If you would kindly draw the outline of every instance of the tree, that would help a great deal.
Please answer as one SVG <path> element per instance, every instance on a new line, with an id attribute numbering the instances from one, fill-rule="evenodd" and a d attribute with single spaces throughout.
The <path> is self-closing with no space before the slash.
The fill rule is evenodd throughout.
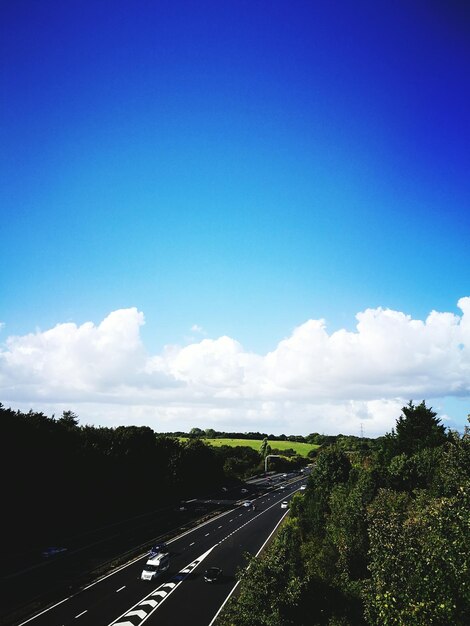
<path id="1" fill-rule="evenodd" d="M 387 481 L 390 487 L 399 490 L 404 490 L 410 492 L 418 488 L 426 488 L 431 485 L 439 465 L 440 460 L 443 454 L 443 446 L 436 448 L 425 448 L 410 456 L 404 453 L 394 456 L 391 460 L 387 469 Z"/>
<path id="2" fill-rule="evenodd" d="M 219 618 L 220 626 L 287 626 L 294 623 L 290 617 L 292 610 L 299 598 L 302 587 L 304 583 L 304 578 L 300 555 L 300 536 L 298 528 L 294 522 L 288 519 L 272 544 L 260 557 L 250 557 L 248 567 L 239 573 L 240 583 L 240 590 L 237 598 L 232 598 L 227 605 Z"/>
<path id="3" fill-rule="evenodd" d="M 300 514 L 300 527 L 304 535 L 311 534 L 321 538 L 325 533 L 325 524 L 329 511 L 329 498 L 335 485 L 345 483 L 348 479 L 351 468 L 351 464 L 347 455 L 335 445 L 326 448 L 319 453 L 317 461 L 309 478 L 308 485 L 309 487 L 304 496 Z"/>
<path id="4" fill-rule="evenodd" d="M 324 494 L 328 497 L 334 485 L 338 483 L 343 483 L 347 481 L 351 468 L 351 464 L 347 455 L 337 446 L 330 446 L 321 452 L 318 456 L 317 461 L 310 477 L 310 484 L 315 490 Z"/>
<path id="5" fill-rule="evenodd" d="M 237 446 L 233 447 L 225 445 L 212 448 L 223 465 L 226 475 L 232 477 L 244 478 L 252 475 L 258 471 L 261 471 L 261 466 L 262 462 L 259 453 L 251 447 L 245 446 Z"/>
<path id="6" fill-rule="evenodd" d="M 337 574 L 346 586 L 350 580 L 356 580 L 367 577 L 367 555 L 369 543 L 368 539 L 366 509 L 375 495 L 375 484 L 371 473 L 365 470 L 360 470 L 354 480 L 336 485 L 333 489 L 329 500 L 330 512 L 326 523 L 327 535 L 338 551 Z"/>
<path id="7" fill-rule="evenodd" d="M 459 493 L 464 486 L 465 481 L 470 481 L 470 433 L 466 433 L 461 439 L 456 439 L 447 446 L 443 453 L 436 471 L 435 480 L 433 487 L 433 492 L 437 495 L 451 496 Z"/>
<path id="8" fill-rule="evenodd" d="M 414 405 L 411 399 L 407 406 L 402 408 L 402 414 L 397 421 L 396 426 L 396 435 L 395 435 L 398 453 L 412 454 L 425 448 L 431 448 L 439 446 L 447 441 L 446 429 L 441 423 L 436 413 L 429 407 L 427 407 L 424 400 L 418 405 Z"/>
<path id="9" fill-rule="evenodd" d="M 189 432 L 189 437 L 192 438 L 196 438 L 201 437 L 204 435 L 204 431 L 200 428 L 196 427 L 193 427 Z"/>
<path id="10" fill-rule="evenodd" d="M 470 484 L 468 480 L 455 496 L 450 498 L 429 498 L 428 492 L 422 492 L 413 500 L 406 494 L 382 489 L 369 508 L 370 538 L 369 567 L 372 577 L 365 590 L 366 617 L 372 626 L 405 625 L 409 626 L 446 625 L 461 626 L 470 622 L 470 573 L 468 567 L 470 556 Z"/>
<path id="11" fill-rule="evenodd" d="M 75 413 L 70 410 L 66 411 L 63 411 L 62 416 L 58 421 L 60 423 L 64 426 L 68 428 L 76 428 L 78 425 L 79 421 L 78 417 Z"/>
<path id="12" fill-rule="evenodd" d="M 260 447 L 260 454 L 263 459 L 265 459 L 267 455 L 271 453 L 271 448 L 268 442 L 268 438 L 266 437 L 265 437 L 262 442 L 261 446 Z"/>

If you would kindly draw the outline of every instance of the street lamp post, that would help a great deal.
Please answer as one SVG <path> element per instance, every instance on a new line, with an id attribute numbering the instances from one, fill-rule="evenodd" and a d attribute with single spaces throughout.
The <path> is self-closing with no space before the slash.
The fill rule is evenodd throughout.
<path id="1" fill-rule="evenodd" d="M 267 466 L 268 458 L 275 457 L 281 458 L 281 455 L 271 454 L 267 454 L 265 458 L 265 476 L 267 473 Z"/>

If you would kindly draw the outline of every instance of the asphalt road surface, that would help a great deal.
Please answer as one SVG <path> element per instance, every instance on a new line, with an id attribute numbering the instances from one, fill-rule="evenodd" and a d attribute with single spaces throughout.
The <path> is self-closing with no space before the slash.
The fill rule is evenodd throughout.
<path id="1" fill-rule="evenodd" d="M 189 623 L 193 626 L 210 626 L 221 607 L 236 585 L 236 570 L 246 564 L 244 553 L 257 554 L 270 537 L 288 510 L 281 508 L 281 502 L 290 498 L 306 480 L 296 481 L 253 500 L 257 509 L 239 506 L 169 541 L 170 569 L 152 582 L 140 581 L 140 575 L 148 555 L 140 557 L 107 575 L 75 594 L 21 623 L 37 626 L 135 626 L 157 624 L 161 626 L 176 626 Z M 205 583 L 203 576 L 204 570 L 212 566 L 222 567 L 223 572 L 220 580 L 214 583 Z"/>

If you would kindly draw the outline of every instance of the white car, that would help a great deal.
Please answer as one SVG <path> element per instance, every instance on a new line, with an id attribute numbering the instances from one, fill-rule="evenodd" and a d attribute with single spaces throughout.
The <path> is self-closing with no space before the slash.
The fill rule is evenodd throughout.
<path id="1" fill-rule="evenodd" d="M 253 506 L 253 502 L 248 500 L 247 500 L 243 502 L 243 506 L 249 508 L 247 507 L 251 507 Z"/>
<path id="2" fill-rule="evenodd" d="M 288 507 L 288 503 L 287 501 L 283 501 L 282 503 L 281 501 L 281 509 L 287 509 Z"/>
<path id="3" fill-rule="evenodd" d="M 300 490 L 305 490 L 306 489 L 306 485 L 301 485 L 300 488 Z"/>
<path id="4" fill-rule="evenodd" d="M 157 578 L 159 574 L 168 570 L 170 561 L 168 553 L 160 553 L 152 558 L 148 559 L 145 565 L 141 574 L 141 580 L 148 581 L 152 581 Z"/>

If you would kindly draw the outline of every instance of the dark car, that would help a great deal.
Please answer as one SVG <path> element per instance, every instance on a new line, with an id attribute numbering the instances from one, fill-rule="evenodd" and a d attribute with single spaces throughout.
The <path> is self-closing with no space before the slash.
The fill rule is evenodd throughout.
<path id="1" fill-rule="evenodd" d="M 63 547 L 47 547 L 42 553 L 43 558 L 48 558 L 56 556 L 63 553 L 67 551 L 67 548 Z"/>
<path id="2" fill-rule="evenodd" d="M 163 542 L 161 543 L 156 544 L 150 549 L 149 556 L 154 556 L 160 553 L 164 553 L 168 552 L 167 544 Z"/>
<path id="3" fill-rule="evenodd" d="M 220 579 L 222 572 L 221 568 L 215 567 L 209 567 L 204 573 L 204 578 L 205 582 L 213 583 Z"/>

